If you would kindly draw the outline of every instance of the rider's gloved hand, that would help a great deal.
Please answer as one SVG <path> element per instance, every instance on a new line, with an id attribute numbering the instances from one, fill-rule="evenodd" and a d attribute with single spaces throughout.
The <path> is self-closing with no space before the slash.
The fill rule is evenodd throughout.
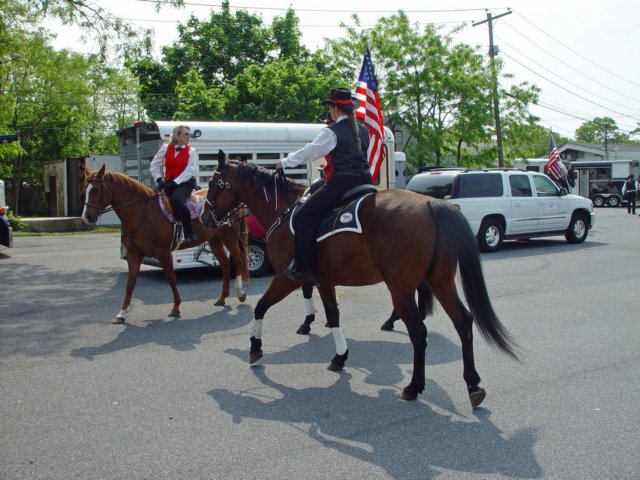
<path id="1" fill-rule="evenodd" d="M 159 177 L 156 181 L 158 185 L 158 187 L 161 191 L 164 187 L 166 182 L 165 181 L 162 177 Z"/>
<path id="2" fill-rule="evenodd" d="M 163 188 L 163 189 L 167 190 L 171 190 L 177 186 L 177 184 L 173 179 L 165 182 L 164 181 Z"/>

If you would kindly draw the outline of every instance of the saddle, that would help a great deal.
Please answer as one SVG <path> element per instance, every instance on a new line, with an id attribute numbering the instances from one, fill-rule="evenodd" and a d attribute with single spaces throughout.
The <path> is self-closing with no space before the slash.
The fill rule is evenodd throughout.
<path id="1" fill-rule="evenodd" d="M 362 229 L 359 218 L 359 209 L 362 202 L 366 197 L 377 192 L 376 186 L 365 184 L 354 187 L 346 192 L 342 197 L 340 201 L 340 205 L 330 211 L 323 217 L 318 226 L 316 232 L 316 242 L 319 242 L 333 235 L 343 232 L 362 233 Z M 295 230 L 293 224 L 293 219 L 300 205 L 297 205 L 294 209 L 290 218 L 289 225 L 291 233 L 295 235 Z M 303 196 L 303 203 L 307 198 Z"/>
<path id="2" fill-rule="evenodd" d="M 186 205 L 190 213 L 190 218 L 193 220 L 199 218 L 202 214 L 204 210 L 205 198 L 196 191 L 190 195 L 186 202 Z M 172 207 L 171 207 L 169 199 L 166 194 L 158 195 L 159 207 L 169 222 L 174 223 L 178 222 L 174 216 Z"/>

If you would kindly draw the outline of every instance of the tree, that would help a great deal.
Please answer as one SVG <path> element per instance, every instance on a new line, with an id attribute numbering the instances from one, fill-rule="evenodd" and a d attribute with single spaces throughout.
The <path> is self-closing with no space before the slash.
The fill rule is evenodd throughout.
<path id="1" fill-rule="evenodd" d="M 577 142 L 592 143 L 604 143 L 605 135 L 608 143 L 628 143 L 630 140 L 630 135 L 619 130 L 616 121 L 609 117 L 597 117 L 592 120 L 581 124 L 576 130 L 575 134 Z"/>

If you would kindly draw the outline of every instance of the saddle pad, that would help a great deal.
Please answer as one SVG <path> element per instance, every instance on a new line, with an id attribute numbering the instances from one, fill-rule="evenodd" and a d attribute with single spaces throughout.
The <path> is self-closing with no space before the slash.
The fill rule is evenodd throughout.
<path id="1" fill-rule="evenodd" d="M 316 234 L 316 242 L 319 242 L 335 234 L 343 232 L 362 233 L 362 230 L 359 218 L 359 208 L 362 201 L 368 196 L 376 192 L 370 192 L 344 205 L 342 205 L 332 210 L 325 215 L 318 226 Z M 291 233 L 295 234 L 293 223 L 293 219 L 299 207 L 297 205 L 290 218 L 289 225 Z"/>
<path id="2" fill-rule="evenodd" d="M 202 214 L 204 210 L 205 199 L 198 195 L 192 194 L 187 200 L 186 205 L 190 213 L 190 218 L 193 219 L 199 218 Z M 173 223 L 177 221 L 170 210 L 168 199 L 167 198 L 167 202 L 164 201 L 166 197 L 162 195 L 158 195 L 160 209 L 168 220 Z"/>

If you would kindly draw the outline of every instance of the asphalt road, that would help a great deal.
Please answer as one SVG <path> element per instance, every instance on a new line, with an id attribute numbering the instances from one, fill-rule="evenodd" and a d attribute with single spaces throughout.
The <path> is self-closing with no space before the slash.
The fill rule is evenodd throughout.
<path id="1" fill-rule="evenodd" d="M 403 325 L 391 333 L 378 330 L 392 308 L 385 287 L 338 288 L 344 330 L 351 354 L 344 373 L 325 370 L 335 351 L 321 312 L 309 337 L 294 334 L 303 317 L 301 294 L 294 294 L 268 312 L 263 333 L 265 352 L 262 368 L 248 368 L 248 331 L 253 308 L 270 278 L 251 280 L 246 304 L 232 297 L 226 307 L 213 307 L 221 283 L 216 272 L 203 269 L 179 272 L 183 317 L 170 320 L 171 295 L 160 271 L 143 266 L 128 324 L 115 326 L 110 323 L 120 307 L 126 281 L 126 263 L 120 260 L 118 234 L 15 238 L 15 248 L 0 251 L 0 479 L 360 479 L 637 479 L 640 471 L 640 390 L 638 381 L 640 333 L 638 262 L 640 218 L 620 209 L 598 209 L 596 226 L 584 245 L 568 245 L 562 237 L 508 243 L 501 252 L 483 255 L 483 266 L 495 310 L 523 348 L 522 362 L 515 362 L 491 348 L 476 334 L 476 363 L 488 396 L 480 408 L 472 410 L 465 390 L 458 337 L 441 308 L 428 320 L 427 389 L 417 402 L 402 402 L 396 397 L 411 375 L 412 350 Z"/>

